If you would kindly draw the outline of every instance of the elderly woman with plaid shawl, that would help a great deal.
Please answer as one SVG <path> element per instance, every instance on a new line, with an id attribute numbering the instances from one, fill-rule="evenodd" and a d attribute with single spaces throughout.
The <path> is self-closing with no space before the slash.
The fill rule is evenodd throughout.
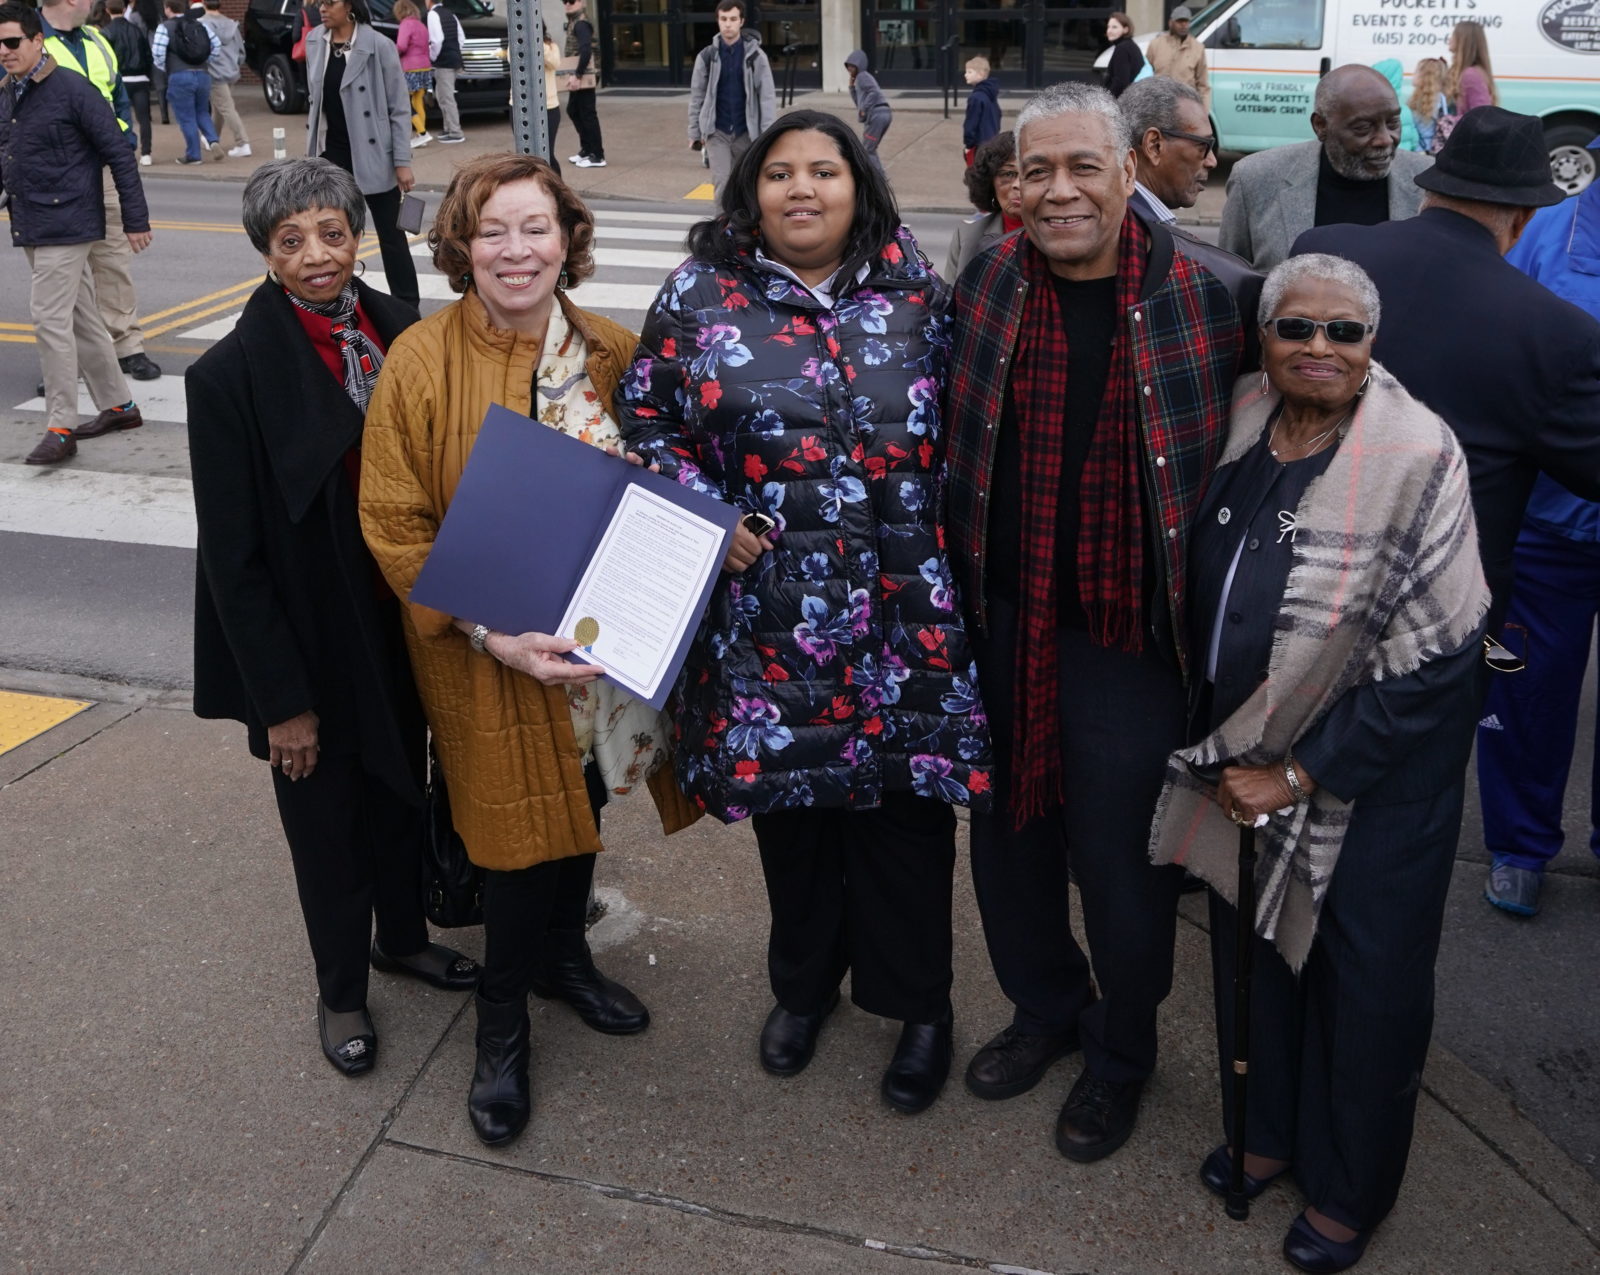
<path id="1" fill-rule="evenodd" d="M 1418 1086 L 1431 1028 L 1434 967 L 1462 809 L 1465 767 L 1476 719 L 1480 637 L 1489 599 L 1480 564 L 1464 454 L 1450 429 L 1370 358 L 1380 300 L 1361 268 L 1333 256 L 1293 257 L 1269 275 L 1261 301 L 1264 374 L 1239 382 L 1228 440 L 1191 540 L 1191 643 L 1198 662 L 1196 723 L 1209 734 L 1172 757 L 1151 840 L 1157 863 L 1181 863 L 1212 884 L 1211 933 L 1225 1109 L 1230 1106 L 1236 824 L 1260 827 L 1249 1101 L 1244 1152 L 1247 1194 L 1254 1196 L 1292 1166 L 1309 1205 L 1285 1236 L 1283 1254 L 1302 1271 L 1331 1272 L 1353 1266 L 1397 1197 L 1409 1150 Z M 1201 1179 L 1225 1193 L 1236 1149 L 1223 1144 L 1203 1162 Z M 1196 775 L 1221 770 L 1215 790 Z"/>

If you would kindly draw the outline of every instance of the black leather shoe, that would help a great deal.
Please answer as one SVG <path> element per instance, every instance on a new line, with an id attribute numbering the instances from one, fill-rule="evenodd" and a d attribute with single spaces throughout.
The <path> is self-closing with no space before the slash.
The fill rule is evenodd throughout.
<path id="1" fill-rule="evenodd" d="M 943 1020 L 929 1024 L 905 1023 L 892 1059 L 882 1079 L 881 1090 L 883 1097 L 890 1106 L 905 1114 L 916 1114 L 931 1106 L 939 1095 L 948 1077 L 952 1058 L 953 1018 L 947 1015 Z"/>
<path id="2" fill-rule="evenodd" d="M 377 1044 L 374 1025 L 365 1007 L 353 1014 L 338 1014 L 328 1011 L 319 996 L 317 1003 L 319 1035 L 322 1051 L 332 1066 L 346 1076 L 354 1076 L 370 1072 L 375 1065 Z M 345 1033 L 349 1027 L 339 1027 L 339 1019 L 347 1022 L 356 1018 L 356 1030 Z"/>
<path id="3" fill-rule="evenodd" d="M 1283 1243 L 1283 1255 L 1293 1266 L 1312 1275 L 1332 1275 L 1355 1266 L 1361 1259 L 1372 1234 L 1371 1230 L 1358 1234 L 1353 1240 L 1341 1243 L 1323 1235 L 1314 1228 L 1303 1211 L 1290 1226 Z"/>
<path id="4" fill-rule="evenodd" d="M 1203 1162 L 1200 1168 L 1199 1175 L 1205 1186 L 1218 1196 L 1227 1197 L 1231 1189 L 1232 1159 L 1227 1146 L 1223 1144 L 1212 1151 Z M 1253 1200 L 1287 1172 L 1289 1165 L 1263 1178 L 1257 1178 L 1246 1172 L 1244 1176 L 1244 1195 L 1246 1200 Z"/>
<path id="5" fill-rule="evenodd" d="M 1079 1038 L 1075 1028 L 1058 1033 L 1038 1035 L 1023 1032 L 1013 1024 L 991 1040 L 973 1056 L 966 1070 L 966 1086 L 975 1096 L 988 1100 L 1009 1099 L 1031 1090 L 1043 1077 L 1056 1060 L 1079 1049 Z"/>
<path id="6" fill-rule="evenodd" d="M 142 351 L 118 359 L 119 366 L 124 373 L 136 380 L 147 381 L 159 378 L 161 374 L 161 368 Z"/>
<path id="7" fill-rule="evenodd" d="M 439 989 L 449 991 L 474 990 L 478 984 L 480 968 L 477 962 L 453 949 L 436 943 L 430 943 L 420 951 L 402 958 L 392 957 L 383 952 L 375 940 L 370 951 L 370 962 L 373 968 L 383 972 L 405 975 L 419 979 Z"/>
<path id="8" fill-rule="evenodd" d="M 781 1005 L 775 1005 L 762 1028 L 759 1051 L 761 1064 L 770 1074 L 785 1077 L 794 1076 L 803 1071 L 812 1059 L 822 1025 L 839 1003 L 839 993 L 835 990 L 819 1013 L 804 1015 L 792 1014 Z"/>
<path id="9" fill-rule="evenodd" d="M 559 1000 L 569 1005 L 591 1029 L 610 1035 L 634 1035 L 646 1029 L 650 1021 L 649 1011 L 627 988 L 602 974 L 595 965 L 583 931 L 548 931 L 546 941 L 547 958 L 531 984 L 532 992 L 542 998 Z"/>
<path id="10" fill-rule="evenodd" d="M 525 997 L 502 1005 L 477 996 L 476 1064 L 468 1099 L 469 1116 L 479 1139 L 488 1146 L 503 1146 L 515 1140 L 527 1125 L 531 1110 L 529 1071 L 529 1021 Z"/>
<path id="11" fill-rule="evenodd" d="M 1096 1077 L 1086 1068 L 1074 1085 L 1058 1117 L 1055 1136 L 1057 1148 L 1067 1158 L 1080 1163 L 1090 1163 L 1110 1155 L 1126 1142 L 1135 1125 L 1143 1084 L 1142 1080 L 1119 1085 Z"/>

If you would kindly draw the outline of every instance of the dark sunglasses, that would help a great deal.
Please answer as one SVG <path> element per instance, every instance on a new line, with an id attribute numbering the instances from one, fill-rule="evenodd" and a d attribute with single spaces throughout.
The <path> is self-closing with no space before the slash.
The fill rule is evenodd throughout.
<path id="1" fill-rule="evenodd" d="M 1163 129 L 1159 131 L 1164 136 L 1188 141 L 1203 148 L 1204 153 L 1209 154 L 1218 150 L 1218 142 L 1215 136 L 1203 136 L 1179 131 Z"/>
<path id="2" fill-rule="evenodd" d="M 32 37 L 25 36 L 18 36 L 0 38 L 0 46 L 4 46 L 8 50 L 14 51 L 18 49 Z"/>
<path id="3" fill-rule="evenodd" d="M 1268 326 L 1279 339 L 1289 342 L 1309 342 L 1318 330 L 1322 330 L 1330 342 L 1338 344 L 1360 344 L 1373 329 L 1373 325 L 1355 320 L 1335 320 L 1323 322 L 1300 317 L 1279 317 L 1269 322 Z"/>

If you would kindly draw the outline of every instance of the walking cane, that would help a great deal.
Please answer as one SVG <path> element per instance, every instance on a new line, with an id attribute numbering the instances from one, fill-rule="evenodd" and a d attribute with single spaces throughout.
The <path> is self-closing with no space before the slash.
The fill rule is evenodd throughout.
<path id="1" fill-rule="evenodd" d="M 1244 1168 L 1250 1046 L 1249 1039 L 1254 927 L 1256 907 L 1256 831 L 1253 818 L 1239 824 L 1236 901 L 1234 1000 L 1234 1032 L 1231 1086 L 1233 1105 L 1233 1116 L 1229 1133 L 1232 1152 L 1230 1158 L 1231 1172 L 1225 1200 L 1226 1215 L 1233 1220 L 1248 1220 L 1250 1203 L 1246 1193 Z M 1204 768 L 1190 763 L 1190 771 L 1213 788 L 1220 784 L 1224 764 Z"/>
<path id="2" fill-rule="evenodd" d="M 1224 1209 L 1229 1218 L 1242 1221 L 1248 1219 L 1250 1207 L 1245 1187 L 1245 1147 L 1250 1041 L 1250 1015 L 1256 894 L 1255 880 L 1256 854 L 1254 819 L 1239 825 L 1236 925 L 1235 929 L 1234 1026 L 1232 1089 L 1233 1103 L 1231 1173 Z"/>

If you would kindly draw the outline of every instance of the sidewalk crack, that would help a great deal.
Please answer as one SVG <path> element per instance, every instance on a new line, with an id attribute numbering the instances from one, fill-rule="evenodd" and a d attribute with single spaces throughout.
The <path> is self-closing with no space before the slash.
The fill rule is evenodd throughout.
<path id="1" fill-rule="evenodd" d="M 417 1067 L 410 1081 L 381 1119 L 374 1136 L 333 1194 L 315 1225 L 286 1271 L 286 1275 L 295 1275 L 311 1255 L 325 1230 L 375 1154 L 388 1140 L 388 1132 L 409 1100 L 433 1061 L 471 1005 L 473 1001 L 468 996 L 445 1024 L 433 1046 Z"/>
<path id="2" fill-rule="evenodd" d="M 1046 1272 L 1019 1265 L 995 1261 L 926 1246 L 901 1244 L 868 1238 L 805 1223 L 797 1223 L 703 1204 L 656 1192 L 603 1183 L 515 1165 L 499 1163 L 392 1138 L 387 1145 L 432 1158 L 590 1192 L 620 1201 L 663 1209 L 757 1231 L 810 1238 L 850 1248 L 867 1250 L 970 1270 L 987 1271 L 994 1275 L 1090 1275 L 1086 1272 Z"/>

